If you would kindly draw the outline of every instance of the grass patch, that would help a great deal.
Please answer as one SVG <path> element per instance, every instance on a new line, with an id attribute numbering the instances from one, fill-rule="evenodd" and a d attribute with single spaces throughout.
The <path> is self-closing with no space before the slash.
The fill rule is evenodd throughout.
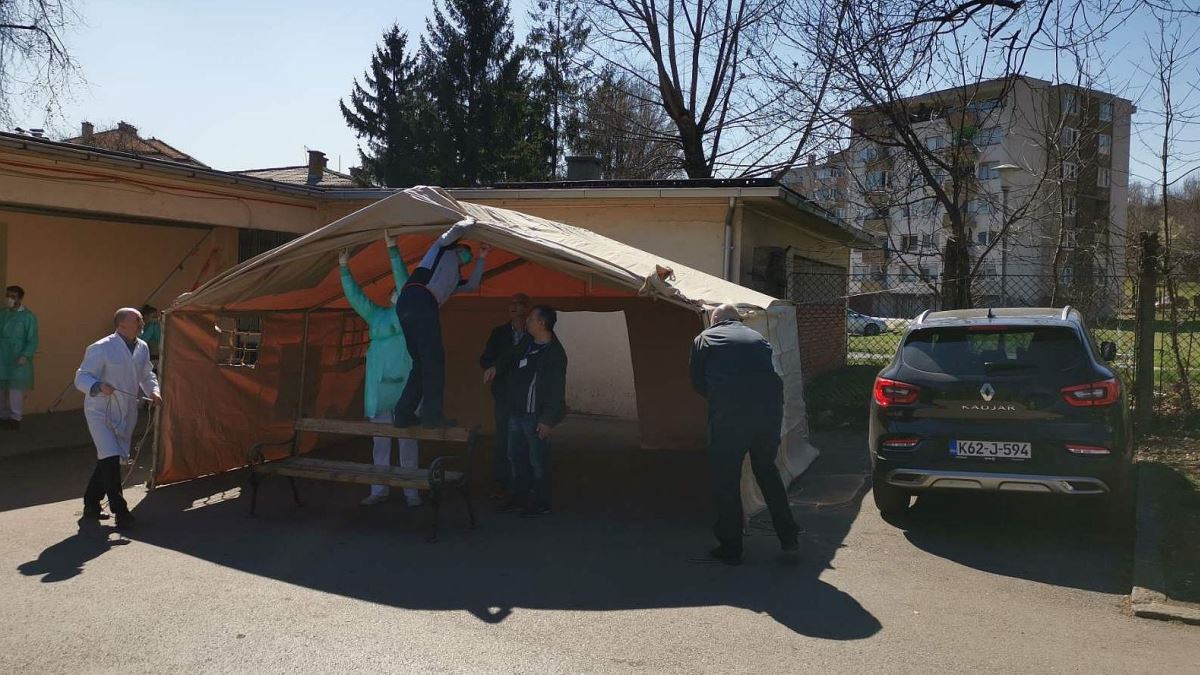
<path id="1" fill-rule="evenodd" d="M 1146 438 L 1141 444 L 1138 454 L 1140 470 L 1148 479 L 1144 484 L 1149 486 L 1149 497 L 1159 518 L 1161 533 L 1160 549 L 1162 556 L 1168 597 L 1180 601 L 1200 602 L 1200 438 L 1180 436 L 1155 436 Z"/>

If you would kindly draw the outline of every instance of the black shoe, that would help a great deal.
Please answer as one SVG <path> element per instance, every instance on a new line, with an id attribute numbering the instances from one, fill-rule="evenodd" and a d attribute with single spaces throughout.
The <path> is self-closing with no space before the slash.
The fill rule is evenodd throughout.
<path id="1" fill-rule="evenodd" d="M 118 531 L 128 531 L 133 529 L 137 519 L 131 514 L 127 513 L 125 514 L 117 514 L 116 519 L 115 526 Z"/>
<path id="2" fill-rule="evenodd" d="M 108 514 L 104 513 L 98 509 L 87 509 L 85 508 L 81 516 L 82 519 L 101 521 L 112 517 Z"/>
<path id="3" fill-rule="evenodd" d="M 551 510 L 549 506 L 541 506 L 543 507 L 522 508 L 519 515 L 523 518 L 530 518 L 547 515 L 551 514 Z"/>
<path id="4" fill-rule="evenodd" d="M 781 551 L 788 556 L 793 556 L 799 553 L 800 549 L 800 545 L 798 539 L 792 539 L 781 542 Z"/>
<path id="5" fill-rule="evenodd" d="M 727 565 L 735 566 L 741 564 L 743 560 L 742 551 L 734 551 L 722 545 L 715 548 L 710 551 L 710 557 L 711 557 Z"/>

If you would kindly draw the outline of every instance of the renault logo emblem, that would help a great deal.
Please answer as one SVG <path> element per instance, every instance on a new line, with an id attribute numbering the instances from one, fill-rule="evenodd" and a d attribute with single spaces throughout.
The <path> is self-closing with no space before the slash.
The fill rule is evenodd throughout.
<path id="1" fill-rule="evenodd" d="M 995 390 L 990 383 L 984 383 L 980 390 L 980 394 L 982 398 L 985 402 L 990 402 L 993 398 L 995 394 Z"/>

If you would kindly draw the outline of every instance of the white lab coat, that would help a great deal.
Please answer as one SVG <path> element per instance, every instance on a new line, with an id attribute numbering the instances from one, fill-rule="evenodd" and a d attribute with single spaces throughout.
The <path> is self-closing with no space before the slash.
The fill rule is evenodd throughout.
<path id="1" fill-rule="evenodd" d="M 97 450 L 98 460 L 114 456 L 129 457 L 133 432 L 137 422 L 138 402 L 136 395 L 143 393 L 147 396 L 159 393 L 159 384 L 153 371 L 147 344 L 138 338 L 132 355 L 122 336 L 115 333 L 89 345 L 75 378 L 75 387 L 85 394 L 84 410 L 89 430 Z M 92 396 L 90 392 L 96 383 L 106 383 L 118 390 L 111 395 L 99 394 Z"/>

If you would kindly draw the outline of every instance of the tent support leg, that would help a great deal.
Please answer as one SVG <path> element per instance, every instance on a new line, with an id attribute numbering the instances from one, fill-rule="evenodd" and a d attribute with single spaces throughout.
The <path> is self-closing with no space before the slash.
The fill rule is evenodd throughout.
<path id="1" fill-rule="evenodd" d="M 302 507 L 303 505 L 299 497 L 297 486 L 294 478 L 289 476 L 289 481 L 295 504 Z"/>
<path id="2" fill-rule="evenodd" d="M 470 494 L 469 483 L 466 476 L 464 476 L 459 488 L 467 508 L 470 526 L 473 530 L 477 525 L 476 518 Z"/>
<path id="3" fill-rule="evenodd" d="M 438 539 L 438 533 L 440 509 L 440 486 L 436 483 L 432 483 L 430 491 L 430 501 L 432 509 L 432 530 L 431 535 L 427 538 L 428 543 L 435 543 Z"/>
<path id="4" fill-rule="evenodd" d="M 255 473 L 252 468 L 249 471 L 249 481 L 251 489 L 251 500 L 250 509 L 248 517 L 256 517 L 256 508 L 259 488 L 262 478 Z"/>

